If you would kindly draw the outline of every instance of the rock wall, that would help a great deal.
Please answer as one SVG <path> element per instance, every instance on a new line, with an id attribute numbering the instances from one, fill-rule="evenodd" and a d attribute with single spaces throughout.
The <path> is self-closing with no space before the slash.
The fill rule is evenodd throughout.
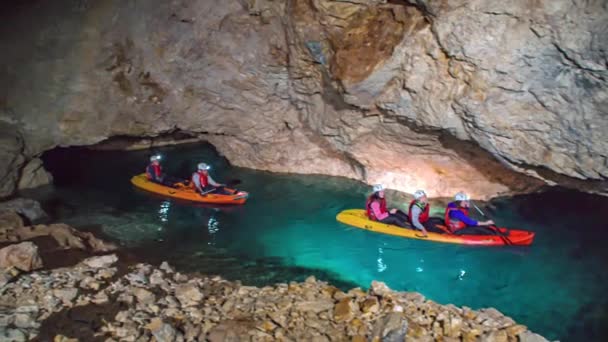
<path id="1" fill-rule="evenodd" d="M 607 193 L 608 164 L 606 62 L 608 10 L 602 1 L 467 1 L 297 0 L 269 1 L 60 1 L 51 2 L 36 1 L 18 5 L 5 5 L 0 18 L 5 23 L 0 30 L 0 89 L 8 90 L 0 95 L 0 157 L 10 162 L 0 167 L 0 197 L 13 193 L 27 162 L 55 146 L 96 144 L 116 135 L 147 138 L 179 132 L 213 143 L 233 164 L 275 171 L 330 174 L 387 184 L 390 188 L 410 192 L 422 187 L 432 196 L 449 196 L 462 188 L 481 198 L 529 190 L 540 183 L 526 174 L 552 182 L 568 183 L 578 179 L 590 191 Z"/>

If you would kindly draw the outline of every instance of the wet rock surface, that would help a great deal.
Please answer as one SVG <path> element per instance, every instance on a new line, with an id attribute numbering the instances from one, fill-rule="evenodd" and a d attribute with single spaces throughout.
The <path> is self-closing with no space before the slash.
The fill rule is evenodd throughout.
<path id="1" fill-rule="evenodd" d="M 49 218 L 48 216 L 41 207 L 40 203 L 32 199 L 26 198 L 16 198 L 6 201 L 0 202 L 0 213 L 5 212 L 13 212 L 22 216 L 31 222 L 35 222 Z"/>
<path id="2" fill-rule="evenodd" d="M 14 211 L 5 210 L 0 212 L 0 243 L 15 242 L 36 239 L 42 237 L 48 237 L 52 239 L 59 249 L 78 249 L 89 252 L 106 252 L 114 250 L 118 247 L 115 244 L 98 239 L 92 233 L 79 231 L 65 224 L 56 224 L 25 226 L 20 216 Z"/>

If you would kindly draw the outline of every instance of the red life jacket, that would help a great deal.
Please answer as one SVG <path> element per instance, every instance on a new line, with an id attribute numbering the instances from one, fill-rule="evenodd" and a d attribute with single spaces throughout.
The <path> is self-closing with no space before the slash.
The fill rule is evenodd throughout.
<path id="1" fill-rule="evenodd" d="M 207 187 L 209 183 L 208 180 L 208 174 L 198 171 L 199 172 L 194 173 L 192 177 L 192 184 L 195 185 L 196 183 L 194 179 L 197 177 L 199 181 L 201 188 L 203 188 Z"/>
<path id="2" fill-rule="evenodd" d="M 426 222 L 429 218 L 430 206 L 427 202 L 424 208 L 420 214 L 418 218 L 419 222 L 422 223 Z M 411 224 L 412 222 L 412 209 L 415 204 L 416 206 L 416 200 L 412 200 L 410 203 L 408 211 L 408 218 L 410 222 Z"/>
<path id="3" fill-rule="evenodd" d="M 387 212 L 387 208 L 386 199 L 384 198 L 379 198 L 377 199 L 373 197 L 373 195 L 367 199 L 366 204 L 366 213 L 368 218 L 372 220 L 377 221 L 377 219 L 375 216 L 371 207 L 371 204 L 375 201 L 379 201 L 381 214 L 382 213 L 386 213 Z"/>
<path id="4" fill-rule="evenodd" d="M 452 206 L 448 205 L 446 208 L 444 219 L 445 222 L 447 227 L 453 232 L 463 228 L 467 226 L 466 225 L 465 223 L 460 221 L 452 221 L 450 218 L 450 213 L 455 210 L 458 210 L 465 214 L 468 218 L 469 214 L 469 210 L 465 208 L 463 208 L 456 206 Z"/>
<path id="5" fill-rule="evenodd" d="M 149 181 L 150 180 L 156 180 L 160 179 L 162 174 L 162 170 L 160 164 L 150 164 L 146 169 L 146 175 Z"/>

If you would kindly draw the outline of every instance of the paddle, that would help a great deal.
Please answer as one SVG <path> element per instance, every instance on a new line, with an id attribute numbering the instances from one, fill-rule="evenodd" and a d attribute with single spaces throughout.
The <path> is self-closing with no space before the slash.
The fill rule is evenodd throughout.
<path id="1" fill-rule="evenodd" d="M 231 179 L 226 182 L 225 187 L 231 187 L 237 185 L 241 183 L 241 180 L 237 179 Z M 214 188 L 204 192 L 200 193 L 201 196 L 211 193 L 217 190 L 220 187 L 214 187 Z"/>
<path id="2" fill-rule="evenodd" d="M 201 196 L 205 196 L 204 195 L 208 194 L 217 190 L 217 188 L 213 188 L 213 189 L 203 192 L 200 193 Z"/>
<path id="3" fill-rule="evenodd" d="M 500 229 L 494 225 L 490 225 L 492 226 L 486 226 L 495 232 L 496 234 L 500 236 L 507 245 L 511 245 L 513 244 L 506 234 L 500 231 Z M 481 209 L 471 202 L 473 206 L 480 214 L 486 218 L 489 218 Z"/>

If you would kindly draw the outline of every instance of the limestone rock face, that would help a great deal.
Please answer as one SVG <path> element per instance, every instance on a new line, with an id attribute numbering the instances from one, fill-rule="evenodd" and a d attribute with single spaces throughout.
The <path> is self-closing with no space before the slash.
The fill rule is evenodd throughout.
<path id="1" fill-rule="evenodd" d="M 19 179 L 19 171 L 25 161 L 25 159 L 22 153 L 24 147 L 22 137 L 14 131 L 15 127 L 12 125 L 7 124 L 2 121 L 2 113 L 0 107 L 0 193 L 0 198 L 10 195 L 16 190 L 17 183 Z"/>
<path id="2" fill-rule="evenodd" d="M 27 3 L 2 12 L 0 33 L 1 65 L 11 66 L 0 70 L 0 87 L 9 91 L 0 98 L 0 157 L 9 162 L 0 164 L 0 198 L 14 192 L 21 170 L 44 151 L 59 145 L 91 145 L 117 135 L 149 138 L 179 132 L 213 143 L 233 164 L 266 170 L 346 176 L 408 192 L 424 188 L 430 196 L 450 196 L 462 188 L 479 198 L 528 190 L 540 184 L 516 171 L 552 182 L 587 180 L 586 190 L 605 193 L 608 174 L 608 144 L 606 46 L 608 11 L 601 2 L 457 0 L 439 1 L 324 0 L 242 1 L 126 1 L 83 2 L 63 1 Z"/>
<path id="3" fill-rule="evenodd" d="M 396 109 L 395 112 L 425 126 L 445 128 L 445 117 L 458 116 L 460 124 L 452 128 L 457 136 L 474 141 L 514 168 L 540 167 L 575 178 L 605 180 L 608 172 L 607 155 L 608 141 L 605 137 L 608 127 L 606 103 L 608 99 L 606 54 L 608 10 L 603 2 L 565 1 L 519 1 L 504 3 L 497 1 L 478 0 L 474 1 L 418 1 L 434 18 L 430 33 L 437 45 L 429 55 L 419 54 L 405 63 L 407 72 L 401 95 L 392 97 L 391 104 L 409 98 L 414 108 L 427 109 L 411 111 Z M 435 77 L 441 71 L 449 73 L 450 77 Z M 448 105 L 444 110 L 439 110 L 441 104 Z"/>
<path id="4" fill-rule="evenodd" d="M 52 183 L 53 178 L 51 174 L 47 172 L 44 168 L 42 160 L 38 158 L 33 158 L 35 159 L 30 160 L 23 169 L 21 175 L 18 185 L 18 190 L 34 188 L 44 185 Z"/>

